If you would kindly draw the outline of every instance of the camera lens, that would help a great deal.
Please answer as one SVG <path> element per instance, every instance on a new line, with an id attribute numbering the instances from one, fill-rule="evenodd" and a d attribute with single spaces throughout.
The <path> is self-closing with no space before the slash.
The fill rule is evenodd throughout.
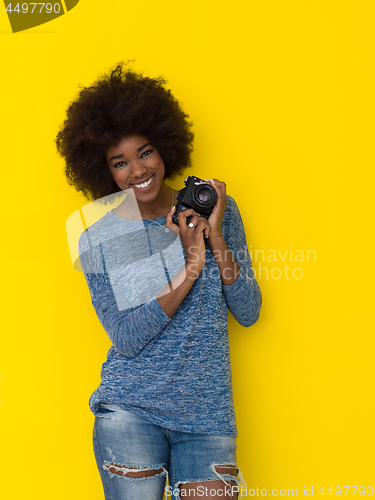
<path id="1" fill-rule="evenodd" d="M 201 191 L 198 196 L 198 198 L 202 203 L 206 203 L 210 198 L 210 196 L 208 192 L 206 191 Z"/>
<path id="2" fill-rule="evenodd" d="M 207 184 L 203 185 L 199 185 L 194 189 L 193 193 L 193 198 L 195 203 L 200 207 L 204 208 L 208 208 L 213 207 L 217 199 L 217 195 L 215 189 L 210 185 Z"/>

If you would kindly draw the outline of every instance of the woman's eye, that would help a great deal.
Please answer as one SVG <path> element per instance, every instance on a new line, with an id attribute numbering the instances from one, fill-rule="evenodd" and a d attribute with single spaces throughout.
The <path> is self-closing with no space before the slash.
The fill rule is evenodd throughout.
<path id="1" fill-rule="evenodd" d="M 146 150 L 146 151 L 142 153 L 141 157 L 145 157 L 150 155 L 153 151 L 151 148 L 150 150 Z"/>
<path id="2" fill-rule="evenodd" d="M 125 162 L 118 162 L 120 163 L 116 163 L 114 166 L 114 168 L 120 168 L 128 164 Z"/>

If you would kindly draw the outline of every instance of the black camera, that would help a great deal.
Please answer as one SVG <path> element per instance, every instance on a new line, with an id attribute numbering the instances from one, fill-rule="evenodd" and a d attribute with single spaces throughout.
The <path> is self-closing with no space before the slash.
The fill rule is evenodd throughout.
<path id="1" fill-rule="evenodd" d="M 176 209 L 172 216 L 172 221 L 178 226 L 178 214 L 181 212 L 190 208 L 194 209 L 197 214 L 202 217 L 208 219 L 212 212 L 217 199 L 217 193 L 213 186 L 209 184 L 205 184 L 203 180 L 193 176 L 189 176 L 184 182 L 186 187 L 178 191 L 176 198 L 177 200 Z M 188 225 L 192 217 L 191 216 L 186 219 Z M 196 185 L 196 183 L 204 183 L 202 184 Z"/>

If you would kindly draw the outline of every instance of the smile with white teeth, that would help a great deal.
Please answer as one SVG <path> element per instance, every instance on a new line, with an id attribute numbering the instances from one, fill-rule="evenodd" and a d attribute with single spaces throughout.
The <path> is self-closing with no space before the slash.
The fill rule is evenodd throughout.
<path id="1" fill-rule="evenodd" d="M 148 180 L 140 184 L 131 184 L 134 186 L 138 188 L 144 189 L 144 188 L 148 187 L 151 183 L 153 179 L 154 175 L 152 175 Z"/>

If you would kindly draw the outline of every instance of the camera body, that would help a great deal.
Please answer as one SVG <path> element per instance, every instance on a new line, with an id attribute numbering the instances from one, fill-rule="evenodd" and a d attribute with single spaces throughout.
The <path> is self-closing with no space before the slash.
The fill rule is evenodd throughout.
<path id="1" fill-rule="evenodd" d="M 217 193 L 213 186 L 209 184 L 205 184 L 203 180 L 194 176 L 188 176 L 184 182 L 186 187 L 178 191 L 176 198 L 177 200 L 176 209 L 172 216 L 172 221 L 178 226 L 178 214 L 181 212 L 190 208 L 194 209 L 197 214 L 202 217 L 208 219 L 212 212 L 217 199 Z M 186 219 L 188 225 L 192 217 L 191 216 Z M 196 185 L 196 183 L 204 183 L 202 184 Z"/>

